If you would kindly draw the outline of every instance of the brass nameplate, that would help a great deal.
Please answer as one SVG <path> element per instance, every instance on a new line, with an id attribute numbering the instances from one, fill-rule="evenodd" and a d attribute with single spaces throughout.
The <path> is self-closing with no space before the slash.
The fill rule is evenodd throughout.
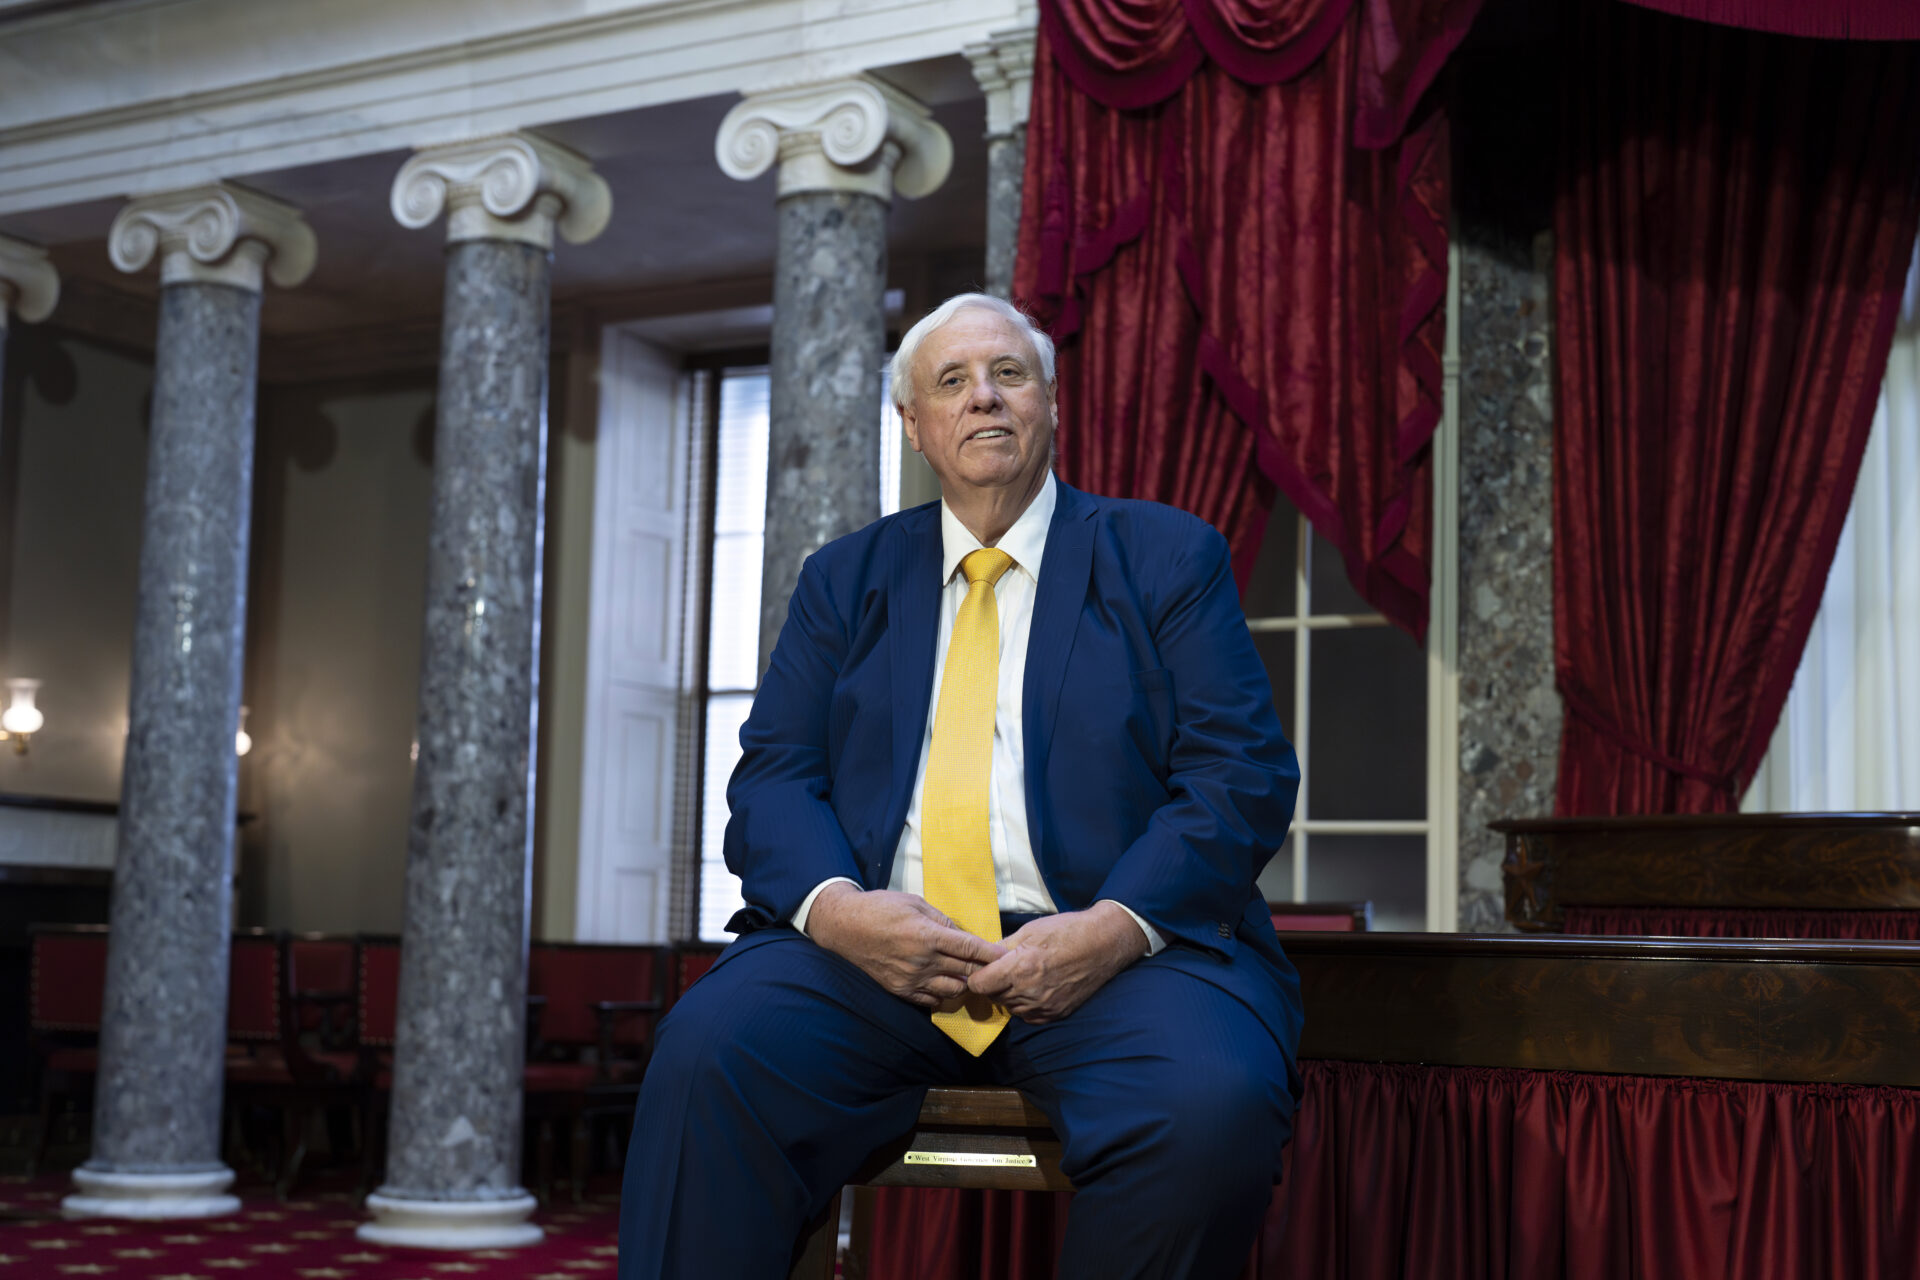
<path id="1" fill-rule="evenodd" d="M 904 1157 L 904 1163 L 911 1165 L 972 1166 L 1037 1168 L 1036 1156 L 1029 1154 L 929 1151 L 909 1150 Z"/>

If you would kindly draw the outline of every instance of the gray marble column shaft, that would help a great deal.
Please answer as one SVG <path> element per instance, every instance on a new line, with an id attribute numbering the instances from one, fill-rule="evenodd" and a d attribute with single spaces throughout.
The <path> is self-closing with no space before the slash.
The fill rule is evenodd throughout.
<path id="1" fill-rule="evenodd" d="M 770 429 L 759 668 L 764 671 L 805 558 L 827 542 L 863 527 L 879 516 L 880 369 L 885 355 L 886 203 L 873 195 L 840 191 L 805 191 L 779 201 L 770 382 Z"/>
<path id="2" fill-rule="evenodd" d="M 241 691 L 260 295 L 220 283 L 169 283 L 161 291 L 126 752 L 110 914 L 111 929 L 89 1173 L 170 1174 L 218 1171 L 228 981 L 231 877 L 237 766 L 234 737 Z"/>
<path id="3" fill-rule="evenodd" d="M 1026 147 L 1026 126 L 1020 125 L 1007 134 L 990 137 L 988 143 L 987 230 L 985 283 L 987 292 L 1003 298 L 1010 298 L 1014 271 L 1021 214 Z"/>
<path id="4" fill-rule="evenodd" d="M 402 972 L 385 1196 L 428 1201 L 486 1201 L 524 1198 L 519 1187 L 531 821 L 531 754 L 537 662 L 550 270 L 548 253 L 538 246 L 501 240 L 467 240 L 448 245 L 416 766 L 407 862 Z"/>
<path id="5" fill-rule="evenodd" d="M 1504 929 L 1503 838 L 1486 828 L 1496 818 L 1549 815 L 1554 803 L 1561 715 L 1553 664 L 1552 498 L 1552 410 L 1549 237 L 1542 235 L 1533 244 L 1487 243 L 1465 236 L 1461 241 L 1459 590 L 1460 594 L 1460 927 L 1471 932 Z"/>

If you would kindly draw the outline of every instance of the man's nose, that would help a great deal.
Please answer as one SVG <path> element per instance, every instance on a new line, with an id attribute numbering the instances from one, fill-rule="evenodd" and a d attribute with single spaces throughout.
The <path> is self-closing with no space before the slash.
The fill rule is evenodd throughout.
<path id="1" fill-rule="evenodd" d="M 991 410 L 998 407 L 1001 402 L 997 386 L 990 376 L 974 379 L 968 408 L 984 410 Z"/>

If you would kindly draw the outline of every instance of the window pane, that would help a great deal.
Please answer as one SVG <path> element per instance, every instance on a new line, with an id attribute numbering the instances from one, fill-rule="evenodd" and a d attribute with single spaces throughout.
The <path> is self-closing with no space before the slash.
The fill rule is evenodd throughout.
<path id="1" fill-rule="evenodd" d="M 708 688 L 750 690 L 757 684 L 758 642 L 768 450 L 768 377 L 764 371 L 727 371 L 721 381 L 715 484 L 715 519 L 708 638 Z"/>
<path id="2" fill-rule="evenodd" d="M 757 532 L 716 534 L 712 551 L 708 685 L 715 690 L 753 690 L 757 680 L 759 612 L 763 566 L 763 534 Z"/>
<path id="3" fill-rule="evenodd" d="M 741 755 L 738 736 L 751 704 L 751 694 L 714 694 L 707 700 L 707 713 L 702 806 L 699 917 L 699 937 L 704 940 L 725 940 L 728 936 L 724 927 L 728 919 L 743 905 L 739 881 L 724 865 L 724 833 L 729 814 L 725 793 L 728 780 Z"/>
<path id="4" fill-rule="evenodd" d="M 1307 774 L 1309 813 L 1315 819 L 1422 819 L 1427 816 L 1426 775 L 1426 658 L 1420 647 L 1404 633 L 1385 626 L 1315 631 L 1311 643 L 1309 680 L 1311 740 Z"/>
<path id="5" fill-rule="evenodd" d="M 900 474 L 904 434 L 901 417 L 891 400 L 889 366 L 883 365 L 881 375 L 880 484 L 879 510 L 882 516 L 896 513 L 900 508 L 901 486 Z"/>
<path id="6" fill-rule="evenodd" d="M 726 371 L 721 382 L 716 466 L 715 533 L 746 532 L 758 534 L 764 530 L 768 449 L 769 378 L 765 371 Z"/>
<path id="7" fill-rule="evenodd" d="M 1297 554 L 1300 521 L 1296 509 L 1283 497 L 1278 497 L 1268 520 L 1263 541 L 1242 598 L 1244 613 L 1250 618 L 1292 615 L 1296 610 Z"/>
<path id="8" fill-rule="evenodd" d="M 1309 558 L 1310 564 L 1311 610 L 1314 614 L 1373 614 L 1379 611 L 1362 598 L 1349 579 L 1344 560 L 1334 543 L 1322 536 L 1311 536 Z"/>
<path id="9" fill-rule="evenodd" d="M 1295 715 L 1295 658 L 1296 634 L 1289 632 L 1255 632 L 1252 637 L 1256 649 L 1265 665 L 1273 691 L 1275 709 L 1284 728 L 1291 732 Z"/>
<path id="10" fill-rule="evenodd" d="M 1373 927 L 1377 930 L 1422 931 L 1426 929 L 1426 840 L 1425 836 L 1314 834 L 1311 840 L 1307 877 L 1308 899 L 1317 902 L 1370 901 L 1373 905 Z"/>
<path id="11" fill-rule="evenodd" d="M 1280 849 L 1259 875 L 1257 882 L 1264 898 L 1269 902 L 1293 902 L 1293 880 L 1294 842 L 1290 833 Z"/>

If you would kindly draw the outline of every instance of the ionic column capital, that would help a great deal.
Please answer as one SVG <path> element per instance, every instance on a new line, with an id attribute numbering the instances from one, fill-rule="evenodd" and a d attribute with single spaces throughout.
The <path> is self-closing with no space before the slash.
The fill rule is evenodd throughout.
<path id="1" fill-rule="evenodd" d="M 952 164 L 952 141 L 925 106 L 891 86 L 865 74 L 846 79 L 770 90 L 749 95 L 724 118 L 715 145 L 720 167 L 730 176 L 744 181 L 757 177 L 778 162 L 778 196 L 808 191 L 858 192 L 890 201 L 894 191 L 913 199 L 932 193 L 945 181 Z"/>
<path id="2" fill-rule="evenodd" d="M 987 40 L 965 46 L 964 51 L 971 64 L 986 101 L 988 118 L 987 138 L 1008 137 L 1028 122 L 1037 38 L 1032 26 L 994 32 Z"/>
<path id="3" fill-rule="evenodd" d="M 405 163 L 396 177 L 391 194 L 392 213 L 402 225 L 415 230 L 430 225 L 445 210 L 448 214 L 447 241 L 500 240 L 527 243 L 551 252 L 555 230 L 570 243 L 586 243 L 601 233 L 611 217 L 610 187 L 580 154 L 531 134 L 515 132 L 420 149 Z"/>
<path id="4" fill-rule="evenodd" d="M 6 236 L 0 236 L 0 333 L 7 328 L 9 311 L 17 312 L 22 319 L 32 322 L 43 320 L 52 312 L 59 295 L 58 275 L 43 248 Z"/>
<path id="5" fill-rule="evenodd" d="M 224 284 L 257 293 L 263 289 L 263 275 L 279 287 L 293 287 L 306 279 L 314 266 L 317 248 L 315 236 L 296 208 L 243 188 L 223 183 L 134 198 L 117 214 L 109 233 L 109 253 L 114 266 L 126 273 L 141 271 L 159 253 L 162 285 L 189 282 Z"/>

